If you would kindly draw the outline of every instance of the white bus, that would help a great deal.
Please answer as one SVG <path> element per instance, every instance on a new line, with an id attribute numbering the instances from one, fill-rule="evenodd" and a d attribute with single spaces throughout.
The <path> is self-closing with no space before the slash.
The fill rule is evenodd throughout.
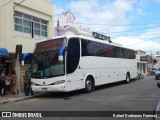
<path id="1" fill-rule="evenodd" d="M 33 92 L 65 92 L 77 90 L 85 88 L 86 92 L 91 92 L 94 88 L 96 86 L 125 80 L 128 83 L 132 78 L 136 78 L 137 74 L 136 75 L 137 66 L 135 58 L 135 51 L 130 49 L 125 48 L 99 39 L 96 39 L 92 37 L 88 37 L 80 35 L 69 35 L 65 36 L 56 37 L 52 39 L 44 41 L 38 42 L 36 46 L 35 50 L 33 54 L 32 65 L 31 85 Z"/>

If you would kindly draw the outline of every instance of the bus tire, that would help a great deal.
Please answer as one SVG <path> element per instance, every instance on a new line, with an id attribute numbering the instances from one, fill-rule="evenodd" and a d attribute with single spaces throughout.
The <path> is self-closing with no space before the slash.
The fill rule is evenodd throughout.
<path id="1" fill-rule="evenodd" d="M 142 74 L 140 78 L 140 79 L 144 79 L 144 75 Z"/>
<path id="2" fill-rule="evenodd" d="M 85 92 L 89 93 L 92 92 L 93 88 L 94 88 L 94 84 L 92 79 L 89 77 L 87 77 L 85 84 Z"/>
<path id="3" fill-rule="evenodd" d="M 34 93 L 32 89 L 31 90 L 31 95 L 34 95 Z"/>
<path id="4" fill-rule="evenodd" d="M 128 72 L 126 75 L 126 83 L 128 84 L 130 81 L 130 74 Z"/>

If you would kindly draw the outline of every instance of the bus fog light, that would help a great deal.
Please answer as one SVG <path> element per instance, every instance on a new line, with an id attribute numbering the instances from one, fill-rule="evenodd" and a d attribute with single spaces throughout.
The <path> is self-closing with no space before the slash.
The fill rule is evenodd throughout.
<path id="1" fill-rule="evenodd" d="M 54 86 L 55 85 L 61 84 L 65 82 L 65 80 L 62 80 L 54 82 Z"/>
<path id="2" fill-rule="evenodd" d="M 31 82 L 31 86 L 32 85 L 36 86 L 38 84 Z"/>

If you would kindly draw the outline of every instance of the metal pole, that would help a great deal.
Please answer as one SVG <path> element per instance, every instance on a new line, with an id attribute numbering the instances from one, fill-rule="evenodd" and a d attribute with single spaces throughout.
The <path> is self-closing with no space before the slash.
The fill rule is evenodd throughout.
<path id="1" fill-rule="evenodd" d="M 152 54 L 152 50 L 151 53 L 151 63 L 153 69 L 153 61 Z"/>
<path id="2" fill-rule="evenodd" d="M 17 54 L 16 63 L 16 84 L 15 93 L 16 91 L 15 97 L 18 97 L 19 92 L 20 88 L 19 83 L 19 75 L 20 69 L 19 58 L 19 54 Z"/>
<path id="3" fill-rule="evenodd" d="M 17 98 L 18 97 L 17 95 L 18 91 L 17 93 L 18 89 L 17 91 L 18 85 L 18 62 L 19 54 L 17 54 L 16 59 L 16 80 L 15 93 L 15 97 Z"/>

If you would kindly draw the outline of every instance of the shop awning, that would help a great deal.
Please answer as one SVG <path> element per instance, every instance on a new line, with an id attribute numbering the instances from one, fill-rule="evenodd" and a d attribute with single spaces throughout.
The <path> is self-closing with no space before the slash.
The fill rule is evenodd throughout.
<path id="1" fill-rule="evenodd" d="M 0 48 L 0 56 L 8 56 L 9 54 L 7 49 L 5 48 Z"/>

